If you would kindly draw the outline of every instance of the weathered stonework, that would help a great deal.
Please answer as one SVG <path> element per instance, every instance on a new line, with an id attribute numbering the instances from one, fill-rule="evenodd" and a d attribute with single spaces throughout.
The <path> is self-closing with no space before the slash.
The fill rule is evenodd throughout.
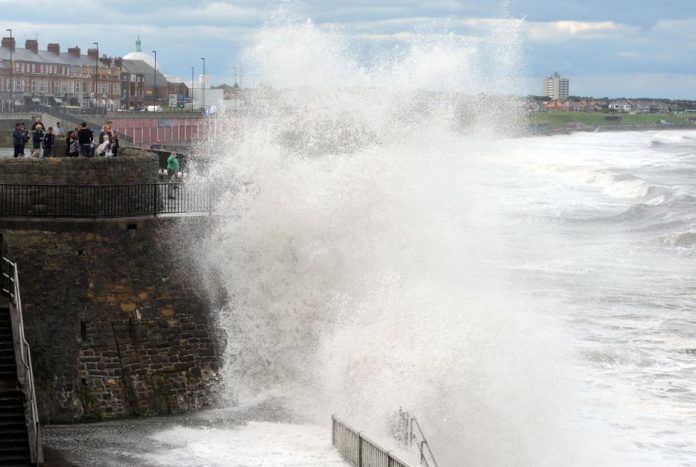
<path id="1" fill-rule="evenodd" d="M 129 148 L 122 148 L 118 157 L 70 158 L 65 157 L 45 158 L 0 158 L 0 184 L 66 185 L 120 185 L 158 183 L 159 161 L 158 156 L 151 152 Z"/>
<path id="2" fill-rule="evenodd" d="M 221 350 L 214 319 L 214 308 L 201 283 L 193 274 L 184 245 L 211 221 L 206 218 L 191 219 L 153 219 L 130 223 L 108 223 L 46 224 L 29 228 L 19 225 L 3 231 L 5 254 L 18 263 L 26 332 L 31 345 L 40 415 L 44 422 L 67 422 L 105 419 L 137 415 L 154 415 L 176 413 L 213 406 Z"/>

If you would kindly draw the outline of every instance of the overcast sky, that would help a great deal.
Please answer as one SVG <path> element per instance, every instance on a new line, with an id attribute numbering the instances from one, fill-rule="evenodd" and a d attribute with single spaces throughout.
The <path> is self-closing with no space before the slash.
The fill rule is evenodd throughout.
<path id="1" fill-rule="evenodd" d="M 603 97 L 658 97 L 696 99 L 696 0 L 363 0 L 225 1 L 197 0 L 140 1 L 124 0 L 113 2 L 81 1 L 73 4 L 51 0 L 34 0 L 27 2 L 0 0 L 1 29 L 12 28 L 20 48 L 27 38 L 38 38 L 41 50 L 50 42 L 59 42 L 63 50 L 76 44 L 85 50 L 98 40 L 101 52 L 111 56 L 121 56 L 133 50 L 136 37 L 140 35 L 145 53 L 155 49 L 163 72 L 190 80 L 192 65 L 196 75 L 201 73 L 201 57 L 206 57 L 206 70 L 213 83 L 234 83 L 234 67 L 243 61 L 240 51 L 249 45 L 279 7 L 287 11 L 298 21 L 310 19 L 318 26 L 340 31 L 365 61 L 370 61 L 369 51 L 409 44 L 414 35 L 447 33 L 467 37 L 488 34 L 485 29 L 495 22 L 519 19 L 523 68 L 529 94 L 540 94 L 542 78 L 556 71 L 569 78 L 572 95 Z M 252 77 L 243 84 L 253 84 Z"/>

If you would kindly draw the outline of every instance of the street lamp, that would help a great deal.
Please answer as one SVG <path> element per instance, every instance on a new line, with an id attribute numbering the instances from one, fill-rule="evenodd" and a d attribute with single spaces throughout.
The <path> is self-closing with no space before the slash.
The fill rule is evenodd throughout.
<path id="1" fill-rule="evenodd" d="M 13 95 L 14 85 L 13 72 L 14 68 L 13 59 L 13 44 L 11 43 L 10 46 L 10 104 L 12 109 L 14 109 L 14 100 Z M 10 41 L 11 42 L 13 37 L 12 34 L 12 29 L 8 29 L 5 30 L 10 32 Z"/>
<path id="2" fill-rule="evenodd" d="M 153 83 L 154 81 L 153 88 L 153 113 L 156 109 L 156 105 L 157 83 L 157 68 L 156 70 L 157 62 L 157 51 L 153 49 L 154 57 L 154 78 Z"/>
<path id="3" fill-rule="evenodd" d="M 93 42 L 94 45 L 96 45 L 95 71 L 95 87 L 94 92 L 96 107 L 99 107 L 98 92 L 98 69 L 99 47 L 99 43 L 97 42 Z"/>
<path id="4" fill-rule="evenodd" d="M 205 110 L 206 103 L 205 98 L 206 75 L 205 68 L 205 58 L 203 57 L 201 58 L 202 62 L 203 72 L 202 94 L 202 103 Z"/>
<path id="5" fill-rule="evenodd" d="M 192 65 L 191 70 L 191 109 L 193 112 L 194 90 L 194 68 Z"/>

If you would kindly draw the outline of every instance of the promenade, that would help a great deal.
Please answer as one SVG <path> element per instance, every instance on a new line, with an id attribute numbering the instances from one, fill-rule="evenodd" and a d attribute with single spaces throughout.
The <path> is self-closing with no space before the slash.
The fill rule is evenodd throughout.
<path id="1" fill-rule="evenodd" d="M 0 216 L 3 220 L 20 219 L 118 219 L 165 216 L 207 216 L 213 214 L 215 196 L 212 186 L 171 182 L 161 171 L 161 161 L 149 154 L 144 157 L 128 155 L 115 158 L 31 158 L 25 148 L 25 157 L 13 158 L 13 148 L 0 147 L 0 161 L 4 160 L 3 181 L 0 185 Z"/>

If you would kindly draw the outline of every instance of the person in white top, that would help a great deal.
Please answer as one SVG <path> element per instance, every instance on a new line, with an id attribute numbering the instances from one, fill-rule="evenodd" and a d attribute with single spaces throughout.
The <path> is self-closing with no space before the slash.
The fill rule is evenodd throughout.
<path id="1" fill-rule="evenodd" d="M 105 157 L 109 157 L 113 156 L 111 138 L 106 138 L 103 143 L 102 143 L 98 146 L 96 150 L 96 154 L 99 156 Z"/>

